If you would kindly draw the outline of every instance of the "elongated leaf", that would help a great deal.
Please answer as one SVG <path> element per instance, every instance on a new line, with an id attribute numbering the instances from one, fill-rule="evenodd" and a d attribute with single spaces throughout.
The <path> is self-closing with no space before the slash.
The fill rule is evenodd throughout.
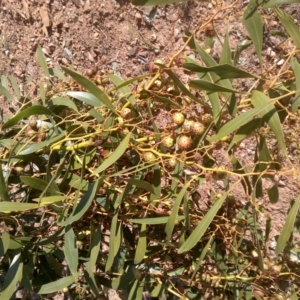
<path id="1" fill-rule="evenodd" d="M 8 89 L 8 78 L 6 76 L 2 75 L 1 78 L 1 84 L 4 88 Z"/>
<path id="2" fill-rule="evenodd" d="M 135 105 L 136 101 L 133 95 L 132 94 L 130 89 L 128 85 L 126 85 L 121 88 L 117 89 L 121 92 L 122 96 L 126 97 L 130 102 L 133 105 Z M 109 75 L 110 80 L 117 86 L 121 86 L 120 85 L 125 82 L 122 79 L 115 75 Z"/>
<path id="3" fill-rule="evenodd" d="M 10 234 L 8 232 L 4 231 L 1 236 L 0 241 L 0 257 L 4 256 L 4 255 L 9 248 L 10 242 Z"/>
<path id="4" fill-rule="evenodd" d="M 191 93 L 179 79 L 178 77 L 173 71 L 166 69 L 165 71 L 173 81 L 175 86 L 179 88 L 183 93 L 184 94 L 196 102 L 201 104 L 204 105 L 204 103 Z"/>
<path id="5" fill-rule="evenodd" d="M 95 170 L 94 170 L 92 174 L 98 174 L 105 170 L 113 164 L 123 155 L 127 148 L 131 137 L 131 136 L 130 132 L 122 141 L 112 154 Z"/>
<path id="6" fill-rule="evenodd" d="M 262 109 L 259 113 L 261 116 L 268 124 L 274 133 L 277 139 L 277 141 L 280 147 L 286 156 L 287 157 L 288 157 L 288 153 L 286 147 L 284 137 L 280 120 L 276 109 L 271 100 L 266 96 L 262 93 L 256 90 L 252 92 L 252 94 L 251 101 L 254 106 L 254 107 L 258 108 L 262 106 L 264 104 L 271 104 L 266 107 Z"/>
<path id="7" fill-rule="evenodd" d="M 15 77 L 13 76 L 9 76 L 9 77 L 11 84 L 12 87 L 18 99 L 21 97 L 21 94 L 19 86 L 17 81 Z"/>
<path id="8" fill-rule="evenodd" d="M 10 197 L 9 196 L 7 187 L 4 176 L 2 168 L 1 167 L 0 174 L 0 201 L 1 199 L 0 203 L 2 201 L 8 201 L 8 202 L 10 201 Z"/>
<path id="9" fill-rule="evenodd" d="M 190 1 L 188 0 L 132 0 L 132 4 L 134 5 L 141 6 L 151 6 L 155 5 L 170 4 L 174 3 Z"/>
<path id="10" fill-rule="evenodd" d="M 59 70 L 55 68 L 48 68 L 49 72 L 51 76 L 55 76 L 60 79 L 63 80 L 67 79 L 66 78 L 66 76 Z"/>
<path id="11" fill-rule="evenodd" d="M 107 107 L 113 112 L 117 115 L 115 108 L 106 94 L 101 90 L 93 83 L 89 80 L 80 74 L 70 69 L 63 67 L 63 70 L 68 74 L 75 80 L 85 88 L 97 98 Z"/>
<path id="12" fill-rule="evenodd" d="M 108 256 L 105 267 L 105 272 L 109 271 L 111 268 L 113 264 L 114 256 L 115 258 L 115 252 L 116 254 L 118 250 L 117 247 L 116 238 L 115 240 L 118 224 L 118 213 L 115 213 L 115 214 L 112 219 L 111 224 L 110 232 L 109 247 L 109 251 Z"/>
<path id="13" fill-rule="evenodd" d="M 169 216 L 165 216 L 167 217 L 157 217 L 153 218 L 135 219 L 130 219 L 130 222 L 137 224 L 146 224 L 150 225 L 163 224 L 167 223 Z M 185 216 L 177 216 L 176 220 L 178 221 L 186 219 L 185 218 Z"/>
<path id="14" fill-rule="evenodd" d="M 38 61 L 45 75 L 49 78 L 50 78 L 50 74 L 48 68 L 47 63 L 45 59 L 44 54 L 40 45 L 37 48 L 36 53 Z"/>
<path id="15" fill-rule="evenodd" d="M 205 80 L 191 80 L 189 84 L 189 86 L 195 89 L 208 91 L 209 92 L 226 92 L 239 93 L 243 93 L 236 90 L 227 88 L 223 86 L 216 84 L 210 82 Z"/>
<path id="16" fill-rule="evenodd" d="M 14 299 L 13 295 L 14 295 L 17 288 L 17 284 L 20 280 L 21 281 L 23 269 L 23 264 L 21 260 L 21 254 L 19 251 L 13 258 L 5 278 L 3 285 L 1 289 L 1 293 L 0 300 Z"/>
<path id="17" fill-rule="evenodd" d="M 99 294 L 99 290 L 95 279 L 94 272 L 94 268 L 96 264 L 100 250 L 101 234 L 101 230 L 100 226 L 97 225 L 96 229 L 94 224 L 93 226 L 92 224 L 93 234 L 94 232 L 93 237 L 90 248 L 90 259 L 86 264 L 86 272 L 85 277 L 95 297 Z"/>
<path id="18" fill-rule="evenodd" d="M 142 300 L 143 298 L 143 293 L 144 283 L 144 279 L 143 282 L 141 282 L 137 279 L 136 279 L 132 286 L 128 296 L 128 300 Z"/>
<path id="19" fill-rule="evenodd" d="M 178 253 L 180 254 L 190 250 L 191 249 L 197 244 L 204 234 L 211 223 L 213 219 L 223 204 L 226 198 L 227 198 L 228 192 L 226 192 L 222 197 L 215 202 L 215 203 L 207 213 L 191 234 L 187 239 L 183 245 L 179 248 Z"/>
<path id="20" fill-rule="evenodd" d="M 296 58 L 292 58 L 291 61 L 291 65 L 295 75 L 296 81 L 295 79 L 296 90 L 298 91 L 295 95 L 295 97 L 292 106 L 292 112 L 294 113 L 297 111 L 300 104 L 300 65 L 297 61 Z"/>
<path id="21" fill-rule="evenodd" d="M 233 146 L 241 141 L 245 138 L 249 136 L 251 133 L 252 132 L 260 127 L 262 121 L 258 118 L 251 120 L 247 123 L 239 128 L 231 141 L 231 142 L 227 149 L 227 152 L 229 152 Z"/>
<path id="22" fill-rule="evenodd" d="M 280 21 L 288 33 L 294 43 L 298 49 L 299 51 L 300 49 L 300 32 L 298 26 L 295 24 L 294 19 L 294 18 L 284 11 L 276 7 L 275 10 Z"/>
<path id="23" fill-rule="evenodd" d="M 190 279 L 190 283 L 192 281 L 198 271 L 199 268 L 209 249 L 210 248 L 214 238 L 214 235 L 211 235 L 207 243 L 203 249 L 199 258 L 196 264 L 195 263 L 195 268 L 193 273 Z"/>
<path id="24" fill-rule="evenodd" d="M 65 137 L 66 133 L 64 132 L 62 133 L 42 142 L 29 145 L 28 147 L 23 150 L 23 148 L 19 149 L 22 150 L 22 151 L 17 154 L 20 155 L 27 155 L 35 152 L 56 142 L 57 142 Z"/>
<path id="25" fill-rule="evenodd" d="M 73 110 L 78 111 L 76 104 L 71 100 L 69 98 L 63 97 L 58 97 L 56 98 L 52 98 L 48 103 L 49 106 L 60 106 L 58 105 L 66 106 Z M 76 98 L 75 96 L 74 98 Z"/>
<path id="26" fill-rule="evenodd" d="M 31 107 L 30 107 L 19 113 L 12 118 L 8 121 L 2 126 L 2 129 L 7 129 L 15 125 L 24 118 L 28 118 L 28 117 L 36 114 L 39 115 L 44 115 L 42 114 L 49 115 L 55 115 L 50 110 L 42 106 L 36 105 Z"/>
<path id="27" fill-rule="evenodd" d="M 144 258 L 146 252 L 147 246 L 146 226 L 146 224 L 142 224 L 141 227 L 138 243 L 136 249 L 134 261 L 134 264 L 139 264 Z"/>
<path id="28" fill-rule="evenodd" d="M 11 95 L 7 89 L 8 88 L 5 88 L 1 83 L 0 86 L 0 94 L 4 95 L 9 101 L 13 101 L 14 97 Z"/>
<path id="29" fill-rule="evenodd" d="M 265 8 L 269 8 L 279 5 L 295 3 L 299 3 L 299 0 L 269 0 L 265 2 L 263 2 L 262 6 Z"/>
<path id="30" fill-rule="evenodd" d="M 48 186 L 48 183 L 41 179 L 27 176 L 20 176 L 21 181 L 27 185 L 35 189 L 41 190 L 43 191 L 48 187 L 48 190 L 50 192 L 53 194 L 60 195 L 60 194 L 59 190 L 57 190 L 50 186 L 49 187 Z"/>
<path id="31" fill-rule="evenodd" d="M 168 242 L 171 238 L 172 234 L 175 224 L 176 219 L 178 215 L 179 208 L 181 204 L 183 198 L 190 184 L 190 181 L 189 181 L 181 188 L 180 192 L 177 196 L 173 206 L 172 211 L 166 224 L 165 229 L 166 234 L 167 234 L 166 239 Z"/>
<path id="32" fill-rule="evenodd" d="M 276 183 L 270 188 L 269 188 L 267 192 L 268 192 L 268 196 L 271 203 L 273 204 L 277 203 L 279 199 L 279 195 L 278 184 Z"/>
<path id="33" fill-rule="evenodd" d="M 77 270 L 78 266 L 78 249 L 76 245 L 76 241 L 74 233 L 72 227 L 69 225 L 67 225 L 65 230 L 65 241 L 64 250 L 65 258 L 68 264 L 70 271 L 74 277 L 76 283 L 78 279 L 78 274 Z"/>
<path id="34" fill-rule="evenodd" d="M 228 29 L 229 25 L 227 22 L 227 27 L 224 41 L 222 51 L 220 58 L 220 64 L 227 64 L 232 65 L 232 58 L 231 60 L 232 55 L 229 42 L 229 34 Z"/>
<path id="35" fill-rule="evenodd" d="M 149 182 L 141 180 L 134 179 L 130 179 L 128 182 L 130 185 L 135 186 L 136 186 L 152 193 L 154 193 L 154 191 L 153 187 Z"/>
<path id="36" fill-rule="evenodd" d="M 71 274 L 71 276 L 64 277 L 60 279 L 53 282 L 42 285 L 36 292 L 39 294 L 48 294 L 63 290 L 63 288 L 65 288 L 69 286 L 75 282 L 74 279 L 74 278 Z"/>
<path id="37" fill-rule="evenodd" d="M 102 105 L 102 102 L 96 97 L 92 94 L 87 92 L 79 91 L 71 91 L 67 92 L 67 95 L 71 97 L 81 101 L 89 105 L 96 107 L 98 107 Z"/>
<path id="38" fill-rule="evenodd" d="M 87 191 L 79 203 L 76 207 L 73 214 L 65 221 L 58 223 L 59 226 L 65 226 L 74 222 L 80 219 L 89 208 L 98 190 L 98 186 L 101 179 L 100 177 L 97 181 L 96 181 L 91 185 L 89 187 Z"/>
<path id="39" fill-rule="evenodd" d="M 42 203 L 45 205 L 47 205 L 52 204 L 56 202 L 63 201 L 68 197 L 66 196 L 47 196 L 49 197 L 44 197 L 40 199 L 41 198 L 35 198 L 31 200 Z"/>
<path id="40" fill-rule="evenodd" d="M 217 134 L 211 137 L 207 138 L 207 140 L 211 142 L 215 141 L 219 141 L 221 138 L 226 136 L 230 134 L 236 130 L 250 121 L 253 117 L 259 113 L 264 109 L 272 105 L 272 103 L 265 103 L 244 113 L 235 118 L 227 123 L 222 127 L 221 128 Z"/>
<path id="41" fill-rule="evenodd" d="M 255 0 L 250 0 L 250 1 L 247 7 L 244 12 L 243 17 L 243 23 L 247 30 L 253 42 L 256 52 L 258 56 L 261 67 L 262 67 L 262 53 L 263 31 L 263 24 L 260 16 L 257 10 L 258 8 L 257 1 Z"/>
<path id="42" fill-rule="evenodd" d="M 29 210 L 36 209 L 42 206 L 42 205 L 37 204 L 33 203 L 25 203 L 7 202 L 2 202 L 0 206 L 0 212 L 4 213 L 19 212 L 23 212 Z"/>
<path id="43" fill-rule="evenodd" d="M 277 242 L 275 253 L 278 255 L 279 253 L 285 249 L 286 245 L 287 242 L 294 228 L 295 221 L 299 210 L 300 200 L 300 196 L 298 196 L 290 210 L 286 218 L 286 220 Z"/>
<path id="44" fill-rule="evenodd" d="M 194 72 L 204 72 L 202 73 L 212 72 L 216 74 L 221 78 L 257 78 L 256 76 L 240 69 L 229 64 L 223 64 L 211 67 L 204 67 L 197 64 L 189 63 L 184 63 L 183 67 Z"/>

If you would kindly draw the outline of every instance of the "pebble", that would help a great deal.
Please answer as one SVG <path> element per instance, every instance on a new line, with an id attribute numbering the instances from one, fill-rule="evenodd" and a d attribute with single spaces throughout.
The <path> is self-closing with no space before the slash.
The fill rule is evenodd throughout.
<path id="1" fill-rule="evenodd" d="M 135 17 L 139 22 L 142 18 L 142 14 L 139 12 L 138 11 L 135 15 Z"/>
<path id="2" fill-rule="evenodd" d="M 284 61 L 284 59 L 282 59 L 277 62 L 277 66 L 279 66 L 283 65 Z"/>

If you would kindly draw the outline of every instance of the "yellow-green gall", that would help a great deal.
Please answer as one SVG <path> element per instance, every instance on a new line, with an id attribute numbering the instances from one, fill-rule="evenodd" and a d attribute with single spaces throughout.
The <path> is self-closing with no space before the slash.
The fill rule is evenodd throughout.
<path id="1" fill-rule="evenodd" d="M 162 141 L 163 146 L 167 148 L 172 148 L 174 145 L 174 139 L 170 136 L 166 136 L 168 137 L 165 137 Z"/>
<path id="2" fill-rule="evenodd" d="M 173 118 L 173 122 L 177 125 L 180 125 L 184 123 L 185 117 L 182 113 L 178 112 L 174 112 L 176 113 L 173 113 L 172 118 Z"/>
<path id="3" fill-rule="evenodd" d="M 156 156 L 151 152 L 145 152 L 143 155 L 143 160 L 146 162 L 152 162 L 156 160 Z"/>

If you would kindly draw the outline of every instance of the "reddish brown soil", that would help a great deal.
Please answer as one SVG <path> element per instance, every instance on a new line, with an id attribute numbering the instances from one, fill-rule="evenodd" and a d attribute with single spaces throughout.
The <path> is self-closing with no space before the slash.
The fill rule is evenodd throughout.
<path id="1" fill-rule="evenodd" d="M 0 75 L 12 75 L 16 77 L 20 85 L 25 85 L 28 78 L 36 85 L 41 81 L 41 70 L 35 55 L 37 46 L 41 45 L 47 60 L 48 65 L 56 67 L 73 65 L 79 72 L 85 73 L 91 67 L 107 70 L 113 70 L 115 74 L 125 78 L 133 77 L 148 71 L 154 61 L 159 58 L 166 62 L 174 52 L 179 50 L 183 44 L 182 35 L 185 29 L 193 30 L 217 11 L 215 2 L 192 1 L 187 4 L 180 4 L 155 7 L 134 7 L 128 0 L 0 0 Z M 278 203 L 271 205 L 267 197 L 259 200 L 265 208 L 265 213 L 261 217 L 264 224 L 266 215 L 271 215 L 274 226 L 271 234 L 272 238 L 280 232 L 292 200 L 298 195 L 299 190 L 291 173 L 286 176 L 281 176 L 279 188 L 280 195 Z M 282 38 L 268 34 L 271 29 L 280 29 L 280 23 L 273 17 L 266 15 L 265 20 L 263 53 L 264 51 L 264 64 L 274 75 L 282 67 L 278 63 L 281 59 L 285 60 L 292 45 L 287 42 L 282 48 Z M 227 20 L 229 25 L 231 50 L 235 50 L 239 43 L 250 38 L 242 23 L 242 13 L 248 1 L 238 1 L 233 10 L 223 12 L 217 16 L 213 24 L 222 42 L 226 31 Z M 239 59 L 239 66 L 255 74 L 260 74 L 259 62 L 252 45 L 242 52 Z M 246 162 L 253 161 L 254 152 L 250 152 L 255 142 L 250 139 L 237 150 L 238 156 Z M 217 38 L 211 50 L 214 58 L 218 61 L 222 47 Z M 293 14 L 296 21 L 300 22 L 299 8 L 297 4 L 288 6 L 287 11 Z M 197 37 L 202 46 L 209 33 L 208 28 L 198 33 Z M 244 79 L 240 82 L 242 90 L 247 90 L 253 85 L 254 80 Z M 239 201 L 247 201 L 241 186 L 236 191 Z M 203 202 L 208 196 L 207 191 L 203 191 L 203 186 L 199 191 Z M 2 104 L 4 114 L 8 114 L 9 103 Z M 142 39 L 152 43 L 156 50 L 147 46 Z M 135 35 L 131 33 L 129 29 L 130 24 L 134 29 Z M 293 158 L 297 168 L 298 159 L 297 155 Z M 187 48 L 184 53 L 188 54 L 192 52 Z M 224 154 L 220 151 L 220 159 L 224 158 Z M 284 163 L 285 168 L 290 168 L 288 163 Z M 231 1 L 226 1 L 223 6 L 227 5 Z M 189 79 L 186 77 L 181 78 L 185 81 Z M 207 190 L 213 187 L 205 186 Z"/>

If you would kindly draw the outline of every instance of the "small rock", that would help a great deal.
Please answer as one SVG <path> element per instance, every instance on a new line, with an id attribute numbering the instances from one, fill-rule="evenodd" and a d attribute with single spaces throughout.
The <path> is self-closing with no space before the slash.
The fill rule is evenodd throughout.
<path id="1" fill-rule="evenodd" d="M 62 59 L 62 63 L 65 65 L 68 65 L 68 60 L 67 59 L 63 57 Z"/>
<path id="2" fill-rule="evenodd" d="M 139 12 L 138 11 L 135 15 L 135 17 L 139 22 L 142 18 L 142 14 Z"/>
<path id="3" fill-rule="evenodd" d="M 285 60 L 283 59 L 282 59 L 277 62 L 277 66 L 279 66 L 283 65 L 283 64 Z"/>
<path id="4" fill-rule="evenodd" d="M 139 47 L 132 47 L 129 51 L 128 56 L 131 57 L 135 56 L 137 52 L 138 48 Z"/>

